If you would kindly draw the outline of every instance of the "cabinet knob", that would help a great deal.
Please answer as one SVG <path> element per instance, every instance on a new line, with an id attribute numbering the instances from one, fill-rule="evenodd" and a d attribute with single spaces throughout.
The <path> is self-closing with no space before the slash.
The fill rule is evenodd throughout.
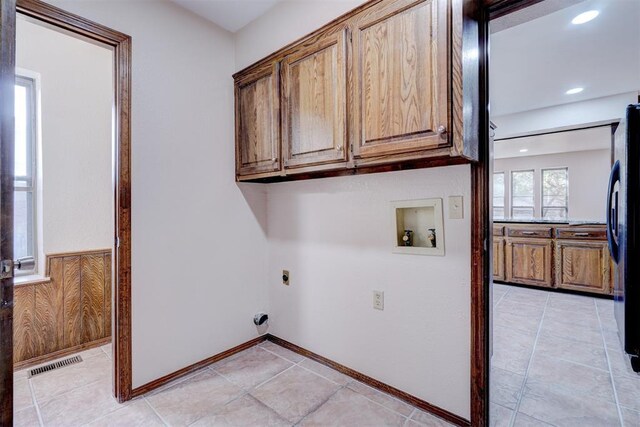
<path id="1" fill-rule="evenodd" d="M 447 131 L 446 127 L 443 125 L 439 125 L 437 129 L 437 133 L 441 135 L 446 133 Z"/>
<path id="2" fill-rule="evenodd" d="M 277 158 L 275 156 L 273 159 L 272 157 L 272 162 L 277 162 Z"/>
<path id="3" fill-rule="evenodd" d="M 342 151 L 342 145 L 339 145 L 335 147 L 336 151 Z"/>

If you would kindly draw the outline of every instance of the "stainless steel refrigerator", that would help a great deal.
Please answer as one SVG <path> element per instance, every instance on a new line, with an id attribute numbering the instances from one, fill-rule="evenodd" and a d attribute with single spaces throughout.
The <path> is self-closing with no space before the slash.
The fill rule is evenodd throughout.
<path id="1" fill-rule="evenodd" d="M 615 290 L 614 297 L 615 315 L 618 327 L 618 332 L 624 351 L 629 355 L 632 368 L 636 372 L 640 372 L 640 104 L 627 106 L 625 116 L 618 126 L 614 136 L 614 163 L 611 171 L 607 204 L 607 236 L 611 255 L 615 264 L 614 271 Z"/>

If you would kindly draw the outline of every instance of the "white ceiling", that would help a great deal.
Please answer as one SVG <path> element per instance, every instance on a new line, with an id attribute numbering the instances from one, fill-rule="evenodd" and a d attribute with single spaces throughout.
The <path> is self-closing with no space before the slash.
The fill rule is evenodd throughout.
<path id="1" fill-rule="evenodd" d="M 601 97 L 640 89 L 640 0 L 586 0 L 557 11 L 515 26 L 497 22 L 498 31 L 491 34 L 490 88 L 491 94 L 491 114 L 496 116 Z M 572 25 L 571 20 L 579 14 L 592 9 L 599 10 L 600 14 L 597 18 L 583 25 Z M 584 87 L 584 92 L 574 95 L 566 95 L 565 91 L 575 87 Z M 508 16 L 510 20 L 517 23 L 518 16 Z M 531 13 L 525 9 L 512 15 Z"/>
<path id="2" fill-rule="evenodd" d="M 554 133 L 543 135 L 500 140 L 495 141 L 494 146 L 494 159 L 521 157 L 589 150 L 610 149 L 611 139 L 611 126 L 601 126 L 601 127 Z M 523 149 L 527 149 L 524 153 L 519 151 Z"/>
<path id="3" fill-rule="evenodd" d="M 171 0 L 175 3 L 209 20 L 231 32 L 236 32 L 247 24 L 263 14 L 281 0 Z"/>

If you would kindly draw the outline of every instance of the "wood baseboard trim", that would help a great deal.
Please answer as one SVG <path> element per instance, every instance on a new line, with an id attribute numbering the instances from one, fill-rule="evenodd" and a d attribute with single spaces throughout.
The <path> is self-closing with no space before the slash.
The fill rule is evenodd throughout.
<path id="1" fill-rule="evenodd" d="M 75 353 L 87 350 L 93 348 L 105 345 L 111 342 L 111 337 L 108 337 L 86 343 L 64 349 L 44 355 L 19 362 L 14 364 L 14 371 L 24 369 L 32 366 L 41 364 Z"/>
<path id="2" fill-rule="evenodd" d="M 470 421 L 439 407 L 382 382 L 324 357 L 271 334 L 267 334 L 266 339 L 308 358 L 312 359 L 359 381 L 381 391 L 397 398 L 434 415 L 444 419 L 456 425 L 466 427 L 471 425 Z"/>
<path id="3" fill-rule="evenodd" d="M 233 355 L 258 344 L 266 340 L 267 336 L 263 335 L 232 348 L 200 361 L 174 372 L 145 384 L 132 390 L 131 398 L 134 398 L 150 392 L 174 380 L 189 374 L 195 371 Z"/>

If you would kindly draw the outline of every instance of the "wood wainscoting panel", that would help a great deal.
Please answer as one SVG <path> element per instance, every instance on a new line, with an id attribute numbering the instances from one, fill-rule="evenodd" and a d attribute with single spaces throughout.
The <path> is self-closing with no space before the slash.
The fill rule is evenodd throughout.
<path id="1" fill-rule="evenodd" d="M 81 300 L 82 334 L 82 342 L 92 341 L 104 337 L 104 324 L 105 312 L 104 296 L 105 292 L 104 261 L 104 255 L 86 255 L 81 257 L 81 271 L 80 278 L 82 294 Z"/>
<path id="2" fill-rule="evenodd" d="M 104 337 L 110 337 L 112 333 L 111 331 L 112 317 L 112 271 L 111 258 L 110 254 L 105 254 L 104 257 L 104 327 Z"/>
<path id="3" fill-rule="evenodd" d="M 35 285 L 14 287 L 14 318 L 13 329 L 14 351 L 14 360 L 24 360 L 35 356 L 34 337 L 35 330 L 34 325 L 35 298 Z"/>
<path id="4" fill-rule="evenodd" d="M 111 249 L 62 254 L 48 255 L 46 261 L 46 271 L 47 279 L 32 284 L 15 286 L 14 367 L 31 365 L 65 354 L 71 349 L 78 349 L 108 340 L 111 335 L 111 286 L 112 282 Z"/>
<path id="5" fill-rule="evenodd" d="M 81 330 L 82 330 L 81 292 L 80 273 L 80 256 L 74 256 L 70 257 L 61 257 L 63 266 L 64 310 L 64 327 L 65 347 L 75 346 L 81 344 L 82 340 Z"/>
<path id="6" fill-rule="evenodd" d="M 44 283 L 34 286 L 35 292 L 35 327 L 37 332 L 34 335 L 35 354 L 38 355 L 51 353 L 59 350 L 64 347 L 63 295 L 63 287 L 61 282 L 52 280 L 47 283 Z"/>

